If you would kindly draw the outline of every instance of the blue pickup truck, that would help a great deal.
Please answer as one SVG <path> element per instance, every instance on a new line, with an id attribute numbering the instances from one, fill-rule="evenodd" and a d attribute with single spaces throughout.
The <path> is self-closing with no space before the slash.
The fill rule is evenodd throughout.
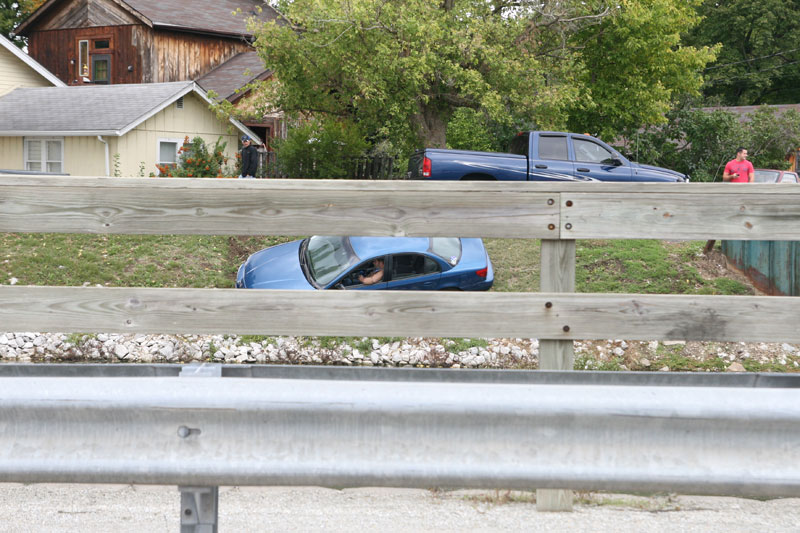
<path id="1" fill-rule="evenodd" d="M 407 178 L 412 179 L 506 181 L 563 181 L 682 182 L 689 181 L 689 176 L 668 169 L 645 165 L 630 161 L 613 148 L 598 139 L 588 135 L 562 132 L 532 131 L 519 133 L 512 141 L 509 153 L 481 152 L 460 150 L 438 149 L 418 150 L 410 157 Z"/>

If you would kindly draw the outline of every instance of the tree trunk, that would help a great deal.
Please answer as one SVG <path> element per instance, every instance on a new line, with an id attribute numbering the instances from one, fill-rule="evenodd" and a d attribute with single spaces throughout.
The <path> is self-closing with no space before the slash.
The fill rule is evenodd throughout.
<path id="1" fill-rule="evenodd" d="M 414 117 L 415 124 L 424 142 L 424 147 L 437 148 L 446 148 L 446 128 L 448 120 L 447 112 L 434 103 L 432 104 L 420 104 L 418 113 Z"/>

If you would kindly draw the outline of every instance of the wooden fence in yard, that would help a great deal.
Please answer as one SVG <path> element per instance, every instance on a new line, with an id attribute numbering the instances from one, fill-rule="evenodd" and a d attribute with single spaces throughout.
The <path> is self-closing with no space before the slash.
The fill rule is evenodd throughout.
<path id="1" fill-rule="evenodd" d="M 522 183 L 314 180 L 224 180 L 202 179 L 163 180 L 124 178 L 0 176 L 0 231 L 117 234 L 330 235 L 495 237 L 541 240 L 541 293 L 459 293 L 340 291 L 248 291 L 228 289 L 49 287 L 0 286 L 0 323 L 3 331 L 21 331 L 372 336 L 529 337 L 540 338 L 540 369 L 572 369 L 574 339 L 687 340 L 800 342 L 795 318 L 800 314 L 799 297 L 614 294 L 575 294 L 576 239 L 800 240 L 800 191 L 766 183 L 737 188 L 708 184 L 600 183 Z"/>

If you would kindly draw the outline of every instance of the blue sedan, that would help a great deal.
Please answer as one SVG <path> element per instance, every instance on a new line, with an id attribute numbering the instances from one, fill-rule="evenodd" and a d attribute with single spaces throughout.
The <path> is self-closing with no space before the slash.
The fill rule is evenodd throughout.
<path id="1" fill-rule="evenodd" d="M 254 253 L 239 268 L 236 280 L 236 288 L 275 289 L 429 290 L 459 290 L 468 291 L 487 290 L 492 286 L 494 277 L 492 265 L 481 238 L 362 237 L 313 236 L 308 238 L 271 247 Z"/>

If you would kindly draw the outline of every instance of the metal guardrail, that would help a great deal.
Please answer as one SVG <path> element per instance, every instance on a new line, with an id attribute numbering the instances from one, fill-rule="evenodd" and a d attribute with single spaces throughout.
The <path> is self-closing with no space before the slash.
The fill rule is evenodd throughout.
<path id="1" fill-rule="evenodd" d="M 795 459 L 800 440 L 800 376 L 779 376 L 784 379 L 737 386 L 725 375 L 688 387 L 677 383 L 694 379 L 690 375 L 671 376 L 659 387 L 646 386 L 620 374 L 522 372 L 508 378 L 481 372 L 453 372 L 446 381 L 403 380 L 415 372 L 373 372 L 370 379 L 351 379 L 360 373 L 302 369 L 286 380 L 289 367 L 274 372 L 281 378 L 71 377 L 0 377 L 0 481 L 46 482 L 172 484 L 190 486 L 247 485 L 392 486 L 404 487 L 549 488 L 631 491 L 679 491 L 688 493 L 763 496 L 800 496 L 800 464 Z M 175 370 L 150 366 L 154 372 Z"/>

